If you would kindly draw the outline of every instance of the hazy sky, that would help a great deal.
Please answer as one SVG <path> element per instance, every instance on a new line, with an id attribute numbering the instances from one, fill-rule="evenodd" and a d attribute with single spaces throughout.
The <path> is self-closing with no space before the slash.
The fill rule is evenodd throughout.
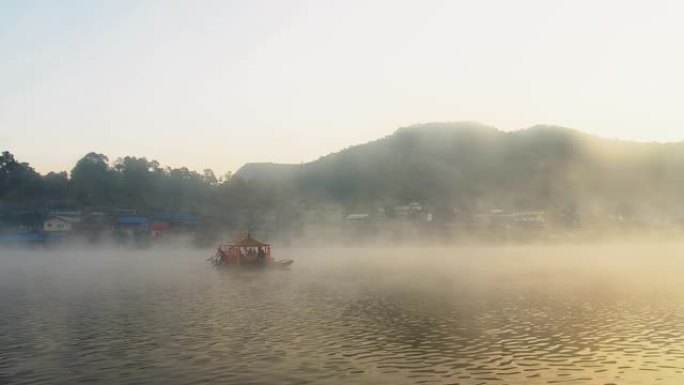
<path id="1" fill-rule="evenodd" d="M 123 155 L 147 156 L 167 165 L 201 169 L 211 167 L 219 174 L 251 161 L 300 162 L 392 133 L 397 127 L 421 122 L 475 120 L 509 131 L 541 123 L 569 126 L 606 137 L 663 141 L 684 139 L 684 1 L 424 1 L 166 1 L 14 1 L 0 0 L 0 148 L 9 150 L 41 171 L 70 169 L 78 158 L 90 151 L 106 153 L 112 160 Z"/>

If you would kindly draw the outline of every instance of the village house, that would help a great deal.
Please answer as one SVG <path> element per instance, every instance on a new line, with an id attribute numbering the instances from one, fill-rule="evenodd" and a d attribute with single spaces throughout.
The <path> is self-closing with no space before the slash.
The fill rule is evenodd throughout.
<path id="1" fill-rule="evenodd" d="M 128 215 L 116 217 L 115 222 L 115 226 L 121 229 L 130 230 L 149 230 L 150 218 L 145 216 L 135 215 Z"/>
<path id="2" fill-rule="evenodd" d="M 126 240 L 140 241 L 146 239 L 150 234 L 150 225 L 151 221 L 149 217 L 137 215 L 125 215 L 116 217 L 114 221 L 113 232 L 114 238 L 119 241 L 128 241 Z"/>
<path id="3" fill-rule="evenodd" d="M 93 211 L 84 215 L 80 221 L 74 227 L 74 232 L 78 233 L 79 235 L 92 242 L 95 242 L 108 235 L 111 234 L 112 226 L 112 217 L 105 212 Z"/>
<path id="4" fill-rule="evenodd" d="M 43 223 L 43 231 L 49 233 L 71 233 L 74 229 L 77 224 L 81 221 L 81 217 L 76 215 L 49 215 Z"/>
<path id="5" fill-rule="evenodd" d="M 152 227 L 154 227 L 153 231 L 165 231 L 172 229 L 176 232 L 192 232 L 197 230 L 201 222 L 201 217 L 198 215 L 186 212 L 171 212 L 155 216 L 150 218 L 150 223 Z"/>
<path id="6" fill-rule="evenodd" d="M 506 213 L 502 210 L 493 210 L 489 213 L 475 215 L 473 219 L 475 224 L 480 227 L 516 228 L 541 228 L 546 226 L 546 219 L 544 211 L 536 211 L 522 212 Z"/>
<path id="7" fill-rule="evenodd" d="M 414 214 L 420 213 L 423 209 L 420 203 L 416 202 L 412 202 L 406 205 L 401 205 L 392 207 L 392 211 L 395 216 L 399 217 L 406 216 L 410 216 Z"/>
<path id="8" fill-rule="evenodd" d="M 353 213 L 345 216 L 345 220 L 350 221 L 368 221 L 370 218 L 370 214 L 364 213 Z"/>

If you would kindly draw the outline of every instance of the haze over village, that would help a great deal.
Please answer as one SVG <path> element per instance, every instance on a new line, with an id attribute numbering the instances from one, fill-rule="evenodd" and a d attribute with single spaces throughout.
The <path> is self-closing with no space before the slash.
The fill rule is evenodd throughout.
<path id="1" fill-rule="evenodd" d="M 684 206 L 680 198 L 684 193 L 684 158 L 680 157 L 684 143 L 659 144 L 609 140 L 562 127 L 540 126 L 513 132 L 504 132 L 475 122 L 422 124 L 402 128 L 383 138 L 320 157 L 317 161 L 299 164 L 247 163 L 235 173 L 217 177 L 209 168 L 200 173 L 183 168 L 172 169 L 147 158 L 126 157 L 111 161 L 104 154 L 88 153 L 69 172 L 38 174 L 27 164 L 7 153 L 3 155 L 2 241 L 9 244 L 80 243 L 110 242 L 140 246 L 162 244 L 181 239 L 205 247 L 246 229 L 265 237 L 287 243 L 294 241 L 355 243 L 476 242 L 567 242 L 616 237 L 678 237 L 684 229 Z"/>

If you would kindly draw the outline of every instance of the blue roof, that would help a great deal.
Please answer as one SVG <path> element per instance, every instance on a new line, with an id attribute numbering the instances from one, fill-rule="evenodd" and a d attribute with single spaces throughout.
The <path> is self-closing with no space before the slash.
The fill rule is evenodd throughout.
<path id="1" fill-rule="evenodd" d="M 185 212 L 174 212 L 170 213 L 166 213 L 156 216 L 154 219 L 166 222 L 173 224 L 194 225 L 199 224 L 200 220 L 200 216 L 191 213 Z"/>
<path id="2" fill-rule="evenodd" d="M 148 224 L 150 223 L 150 219 L 148 217 L 140 216 L 121 216 L 116 218 L 116 222 L 120 224 Z"/>

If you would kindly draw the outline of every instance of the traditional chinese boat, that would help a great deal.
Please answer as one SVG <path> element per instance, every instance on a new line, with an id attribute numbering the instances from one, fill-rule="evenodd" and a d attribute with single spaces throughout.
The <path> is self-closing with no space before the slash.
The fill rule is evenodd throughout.
<path id="1" fill-rule="evenodd" d="M 292 259 L 280 260 L 274 260 L 271 255 L 271 245 L 260 242 L 252 238 L 249 232 L 247 235 L 241 239 L 232 243 L 219 246 L 214 256 L 209 259 L 215 266 L 220 267 L 245 268 L 286 268 L 294 262 Z"/>

